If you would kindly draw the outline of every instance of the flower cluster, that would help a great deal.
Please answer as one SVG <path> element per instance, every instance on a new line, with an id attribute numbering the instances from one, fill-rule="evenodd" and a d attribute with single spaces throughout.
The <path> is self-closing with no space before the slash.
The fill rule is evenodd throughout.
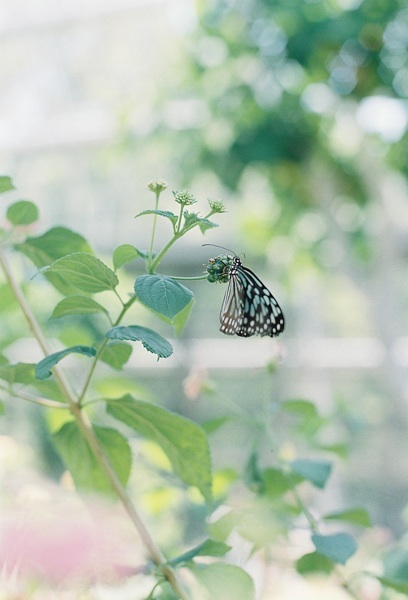
<path id="1" fill-rule="evenodd" d="M 208 202 L 212 212 L 212 214 L 221 213 L 227 212 L 222 201 L 220 200 L 208 199 Z"/>
<path id="2" fill-rule="evenodd" d="M 176 202 L 184 206 L 195 204 L 197 202 L 193 194 L 186 190 L 182 190 L 184 191 L 173 191 L 173 195 Z"/>
<path id="3" fill-rule="evenodd" d="M 169 186 L 167 184 L 165 181 L 161 180 L 156 180 L 151 182 L 147 186 L 150 191 L 151 191 L 155 193 L 160 193 Z"/>
<path id="4" fill-rule="evenodd" d="M 211 283 L 218 282 L 223 283 L 227 283 L 229 280 L 229 271 L 232 264 L 232 257 L 227 255 L 220 255 L 216 257 L 209 259 L 208 265 L 206 265 L 206 272 L 208 273 L 207 280 Z"/>

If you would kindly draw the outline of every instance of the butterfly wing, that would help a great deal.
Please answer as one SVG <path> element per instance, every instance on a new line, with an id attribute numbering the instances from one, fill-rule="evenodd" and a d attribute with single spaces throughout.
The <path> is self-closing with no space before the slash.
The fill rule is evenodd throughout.
<path id="1" fill-rule="evenodd" d="M 235 267 L 231 267 L 229 275 L 229 281 L 227 290 L 225 294 L 220 313 L 220 322 L 221 324 L 220 331 L 227 335 L 235 335 L 242 328 L 244 315 L 244 289 L 241 279 L 234 273 Z"/>
<path id="2" fill-rule="evenodd" d="M 240 336 L 245 337 L 255 335 L 275 337 L 282 333 L 285 323 L 283 313 L 276 299 L 270 291 L 254 273 L 249 269 L 241 265 L 237 270 L 237 274 L 243 284 L 244 293 L 243 300 L 243 314 L 242 325 L 236 333 Z"/>
<path id="3" fill-rule="evenodd" d="M 243 337 L 248 337 L 255 335 L 276 337 L 284 330 L 284 317 L 278 302 L 269 290 L 251 270 L 242 266 L 240 259 L 235 257 L 234 262 L 229 271 L 229 283 L 222 306 L 220 316 L 221 325 L 220 330 L 227 335 L 237 335 Z"/>

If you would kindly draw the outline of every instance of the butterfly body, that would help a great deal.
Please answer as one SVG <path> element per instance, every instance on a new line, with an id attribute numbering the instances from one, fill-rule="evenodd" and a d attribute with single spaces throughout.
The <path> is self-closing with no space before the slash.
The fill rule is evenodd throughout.
<path id="1" fill-rule="evenodd" d="M 255 335 L 275 337 L 284 331 L 284 316 L 278 303 L 270 291 L 251 270 L 243 266 L 241 260 L 236 256 L 229 260 L 230 264 L 225 264 L 228 277 L 228 287 L 226 291 L 220 313 L 220 320 L 221 324 L 220 331 L 227 335 L 237 335 L 243 337 L 248 337 Z"/>

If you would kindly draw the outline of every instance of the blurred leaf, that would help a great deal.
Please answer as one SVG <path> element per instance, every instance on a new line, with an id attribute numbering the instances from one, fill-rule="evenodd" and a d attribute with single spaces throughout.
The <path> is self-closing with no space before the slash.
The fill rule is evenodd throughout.
<path id="1" fill-rule="evenodd" d="M 384 558 L 384 575 L 388 580 L 402 582 L 408 584 L 408 548 L 399 546 L 397 546 L 388 552 Z"/>
<path id="2" fill-rule="evenodd" d="M 324 516 L 324 520 L 331 520 L 342 521 L 361 526 L 366 527 L 371 527 L 372 524 L 370 516 L 365 508 L 353 508 L 341 511 L 336 513 L 332 513 Z"/>
<path id="3" fill-rule="evenodd" d="M 169 277 L 161 275 L 151 275 L 148 274 L 139 276 L 136 280 L 134 288 L 140 302 L 154 312 L 168 318 L 172 323 L 177 315 L 186 308 L 193 298 L 193 293 L 188 289 L 175 280 Z"/>
<path id="4" fill-rule="evenodd" d="M 21 384 L 30 385 L 35 379 L 35 364 L 29 363 L 17 363 L 13 365 L 11 364 L 4 364 L 0 365 L 0 379 L 7 381 L 11 385 L 16 383 Z"/>
<path id="5" fill-rule="evenodd" d="M 88 296 L 72 295 L 62 299 L 55 307 L 51 318 L 57 318 L 71 315 L 84 314 L 91 314 L 101 312 L 108 315 L 107 310 L 100 304 Z"/>
<path id="6" fill-rule="evenodd" d="M 121 398 L 113 400 L 108 400 L 107 410 L 110 415 L 124 423 L 136 431 L 143 437 L 156 443 L 163 450 L 177 475 L 186 483 L 199 489 L 206 501 L 211 501 L 211 461 L 208 443 L 205 433 L 196 423 L 153 404 L 134 399 L 128 394 Z"/>
<path id="7" fill-rule="evenodd" d="M 146 215 L 156 215 L 164 217 L 168 219 L 174 224 L 176 224 L 178 219 L 177 215 L 169 211 L 157 210 L 151 209 L 153 210 L 146 210 L 136 215 L 135 218 Z"/>
<path id="8" fill-rule="evenodd" d="M 204 588 L 208 594 L 208 600 L 255 600 L 255 591 L 253 581 L 246 571 L 237 566 L 225 563 L 214 563 L 207 565 L 199 565 L 195 563 L 189 563 L 189 568 L 194 574 L 197 580 Z"/>
<path id="9" fill-rule="evenodd" d="M 101 360 L 113 368 L 117 370 L 121 370 L 128 361 L 132 353 L 132 346 L 124 342 L 118 342 L 109 344 L 105 347 L 100 357 Z"/>
<path id="10" fill-rule="evenodd" d="M 16 308 L 18 305 L 13 292 L 8 284 L 0 285 L 0 312 L 1 312 Z"/>
<path id="11" fill-rule="evenodd" d="M 376 578 L 382 585 L 408 596 L 408 583 L 405 581 L 399 581 L 390 579 L 385 577 L 375 576 Z"/>
<path id="12" fill-rule="evenodd" d="M 352 536 L 346 533 L 339 533 L 337 534 L 329 535 L 325 536 L 316 534 L 312 534 L 312 541 L 317 551 L 335 562 L 343 564 L 357 551 L 357 544 Z"/>
<path id="13" fill-rule="evenodd" d="M 47 267 L 42 270 L 46 273 L 53 273 L 58 275 L 70 286 L 91 294 L 109 290 L 114 290 L 119 282 L 115 273 L 101 261 L 90 253 L 78 252 L 60 258 Z"/>
<path id="14" fill-rule="evenodd" d="M 109 494 L 113 492 L 110 482 L 95 457 L 93 452 L 74 422 L 68 422 L 53 436 L 56 447 L 64 462 L 69 470 L 78 489 L 86 491 L 96 491 Z M 129 477 L 131 466 L 131 453 L 128 441 L 115 429 L 94 426 L 94 431 L 97 438 L 122 484 L 126 485 Z"/>
<path id="15" fill-rule="evenodd" d="M 289 464 L 292 472 L 302 476 L 305 479 L 309 481 L 318 488 L 324 488 L 324 487 L 331 472 L 332 464 L 327 461 L 318 461 L 305 459 L 303 460 L 296 460 L 290 463 Z"/>
<path id="16" fill-rule="evenodd" d="M 12 190 L 15 189 L 15 188 L 10 177 L 8 176 L 0 176 L 0 193 L 4 193 Z"/>
<path id="17" fill-rule="evenodd" d="M 267 496 L 271 498 L 277 498 L 283 495 L 292 488 L 292 482 L 283 471 L 277 468 L 268 468 L 263 471 L 262 478 L 263 480 L 262 493 Z"/>
<path id="18" fill-rule="evenodd" d="M 35 367 L 35 376 L 38 380 L 42 380 L 46 379 L 52 375 L 51 369 L 61 360 L 66 356 L 72 353 L 78 353 L 90 357 L 96 356 L 96 349 L 92 347 L 88 346 L 83 346 L 77 345 L 52 354 L 48 356 L 39 362 Z"/>
<path id="19" fill-rule="evenodd" d="M 344 459 L 345 457 L 346 459 L 349 454 L 350 450 L 348 445 L 344 443 L 340 443 L 336 444 L 328 444 L 320 445 L 321 450 L 324 450 L 328 452 L 331 452 Z"/>
<path id="20" fill-rule="evenodd" d="M 197 556 L 223 557 L 227 552 L 231 550 L 231 546 L 230 546 L 219 540 L 207 539 L 190 550 L 175 558 L 167 562 L 172 565 L 177 565 L 185 563 L 190 561 Z"/>
<path id="21" fill-rule="evenodd" d="M 216 431 L 220 428 L 225 424 L 229 422 L 233 419 L 233 416 L 222 416 L 224 417 L 220 417 L 208 420 L 201 425 L 205 431 L 208 435 Z"/>
<path id="22" fill-rule="evenodd" d="M 300 399 L 294 399 L 290 400 L 287 400 L 280 403 L 280 408 L 288 412 L 293 413 L 300 416 L 309 418 L 317 416 L 318 412 L 315 405 L 311 402 L 306 400 Z"/>
<path id="23" fill-rule="evenodd" d="M 323 573 L 327 574 L 331 573 L 334 567 L 333 563 L 328 557 L 323 555 L 318 552 L 314 552 L 312 553 L 306 554 L 296 561 L 296 569 L 299 573 L 303 575 L 307 575 L 313 573 Z"/>
<path id="24" fill-rule="evenodd" d="M 131 262 L 140 256 L 139 251 L 133 246 L 129 244 L 124 244 L 119 246 L 114 250 L 113 255 L 113 263 L 115 271 L 116 271 L 123 266 Z"/>
<path id="25" fill-rule="evenodd" d="M 90 246 L 82 236 L 64 227 L 56 227 L 49 230 L 40 236 L 27 238 L 24 243 L 15 245 L 16 249 L 23 253 L 39 268 L 46 266 L 65 255 L 77 252 L 91 252 Z"/>
<path id="26" fill-rule="evenodd" d="M 9 206 L 6 213 L 7 219 L 14 225 L 28 225 L 34 222 L 38 219 L 39 214 L 37 206 L 33 202 L 25 200 L 21 200 Z"/>
<path id="27" fill-rule="evenodd" d="M 32 261 L 35 266 L 40 269 L 50 264 L 61 257 L 76 252 L 91 252 L 91 248 L 85 239 L 78 234 L 64 227 L 56 227 L 49 230 L 41 236 L 28 238 L 21 244 L 16 244 L 15 249 L 23 254 Z M 46 279 L 58 290 L 65 295 L 75 293 L 77 290 L 68 284 L 58 275 L 54 273 L 44 273 Z"/>
<path id="28" fill-rule="evenodd" d="M 160 358 L 167 358 L 172 355 L 173 349 L 171 345 L 167 340 L 151 329 L 134 325 L 128 326 L 118 326 L 111 329 L 105 334 L 108 339 L 117 340 L 122 340 L 141 341 L 143 346 L 150 352 L 156 354 Z"/>

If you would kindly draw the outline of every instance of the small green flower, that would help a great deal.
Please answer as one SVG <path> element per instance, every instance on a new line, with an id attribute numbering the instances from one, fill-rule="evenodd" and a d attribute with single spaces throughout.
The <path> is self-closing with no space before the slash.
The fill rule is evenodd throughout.
<path id="1" fill-rule="evenodd" d="M 176 202 L 184 206 L 191 205 L 197 202 L 193 194 L 186 190 L 182 191 L 173 191 L 174 198 Z"/>
<path id="2" fill-rule="evenodd" d="M 227 212 L 223 203 L 221 200 L 208 199 L 208 202 L 213 214 L 218 213 L 222 213 Z"/>
<path id="3" fill-rule="evenodd" d="M 160 193 L 169 186 L 167 184 L 165 181 L 161 180 L 157 180 L 149 183 L 147 187 L 151 191 L 155 193 Z"/>

